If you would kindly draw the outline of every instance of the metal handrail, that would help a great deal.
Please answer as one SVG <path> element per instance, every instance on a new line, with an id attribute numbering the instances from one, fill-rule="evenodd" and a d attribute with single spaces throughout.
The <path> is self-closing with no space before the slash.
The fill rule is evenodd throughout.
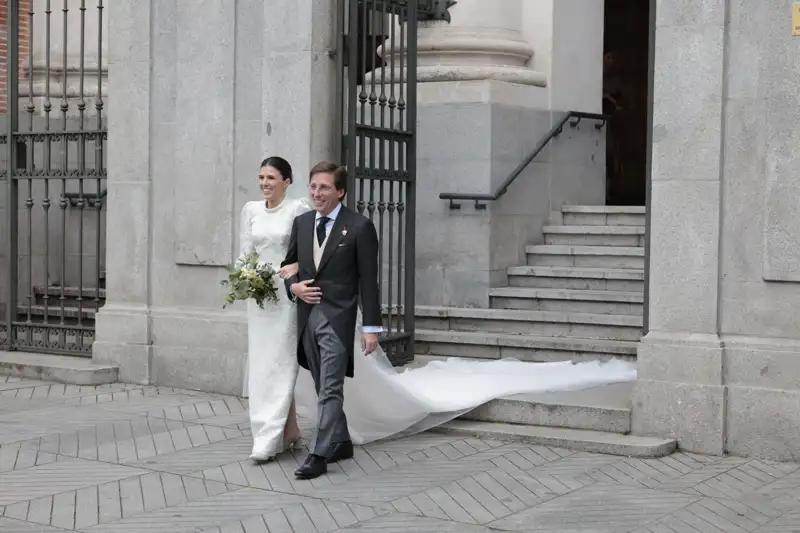
<path id="1" fill-rule="evenodd" d="M 504 195 L 511 184 L 539 154 L 551 140 L 557 137 L 563 130 L 564 125 L 568 122 L 572 128 L 577 127 L 582 119 L 601 121 L 594 127 L 599 131 L 611 117 L 610 115 L 570 111 L 548 132 L 529 155 L 520 163 L 494 192 L 490 194 L 466 193 L 439 193 L 439 199 L 448 200 L 450 209 L 460 209 L 461 205 L 455 201 L 459 200 L 474 201 L 476 209 L 486 209 L 486 204 L 481 202 L 495 201 Z"/>

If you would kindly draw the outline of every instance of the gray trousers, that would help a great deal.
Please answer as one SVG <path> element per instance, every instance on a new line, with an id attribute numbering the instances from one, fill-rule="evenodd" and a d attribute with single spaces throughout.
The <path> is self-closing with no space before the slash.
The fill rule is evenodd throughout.
<path id="1" fill-rule="evenodd" d="M 330 459 L 336 443 L 350 440 L 346 417 L 343 408 L 343 390 L 348 362 L 347 351 L 335 332 L 332 326 L 319 308 L 315 307 L 311 312 L 302 340 L 308 364 L 318 396 L 317 421 L 317 431 L 311 444 L 311 453 Z"/>

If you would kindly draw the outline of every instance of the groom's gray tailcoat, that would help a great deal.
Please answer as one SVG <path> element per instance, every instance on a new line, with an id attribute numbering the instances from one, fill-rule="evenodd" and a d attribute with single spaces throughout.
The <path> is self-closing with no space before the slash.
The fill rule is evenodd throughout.
<path id="1" fill-rule="evenodd" d="M 342 206 L 332 228 L 317 269 L 313 256 L 313 241 L 316 237 L 316 211 L 311 211 L 297 217 L 293 222 L 287 254 L 282 266 L 298 262 L 299 270 L 298 275 L 285 281 L 291 298 L 295 298 L 288 289 L 293 283 L 312 279 L 322 292 L 322 301 L 317 306 L 330 323 L 345 348 L 348 359 L 346 376 L 353 377 L 354 338 L 359 300 L 362 307 L 363 324 L 369 326 L 380 326 L 382 322 L 378 282 L 378 258 L 379 242 L 374 224 L 368 219 Z M 303 345 L 303 335 L 313 306 L 298 300 L 298 362 L 303 368 L 310 369 Z"/>

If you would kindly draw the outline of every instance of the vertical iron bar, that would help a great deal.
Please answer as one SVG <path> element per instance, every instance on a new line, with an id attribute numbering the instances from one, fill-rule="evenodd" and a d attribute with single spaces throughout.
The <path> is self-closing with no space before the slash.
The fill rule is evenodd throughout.
<path id="1" fill-rule="evenodd" d="M 411 5 L 407 3 L 404 14 L 402 6 L 400 10 L 400 39 L 398 91 L 398 130 L 401 134 L 406 134 L 405 121 L 406 97 L 404 93 L 407 89 L 405 66 L 406 61 L 410 61 L 411 57 L 407 57 L 407 44 L 406 35 L 409 29 Z M 398 219 L 398 240 L 397 244 L 398 254 L 397 261 L 400 265 L 403 261 L 404 241 L 407 237 L 403 223 L 405 211 L 404 197 L 406 189 L 405 184 L 401 181 L 398 185 L 397 215 Z M 409 309 L 405 306 L 405 295 L 403 291 L 404 280 L 402 269 L 398 269 L 398 291 L 397 298 L 398 318 L 402 312 L 403 319 L 402 330 L 404 333 L 407 329 Z M 406 168 L 405 137 L 401 135 L 398 139 L 398 176 L 404 176 Z M 412 10 L 417 10 L 415 5 Z"/>
<path id="2" fill-rule="evenodd" d="M 345 129 L 345 105 L 344 100 L 345 96 L 344 85 L 345 81 L 344 76 L 346 46 L 348 38 L 345 26 L 345 15 L 347 8 L 347 0 L 337 0 L 336 4 L 337 8 L 336 23 L 335 29 L 337 37 L 336 53 L 335 57 L 336 71 L 335 104 L 335 115 L 334 152 L 341 164 L 346 164 L 347 158 L 345 151 L 344 141 Z"/>
<path id="3" fill-rule="evenodd" d="M 28 136 L 24 137 L 26 149 L 26 165 L 28 197 L 25 202 L 28 225 L 27 229 L 28 247 L 28 300 L 26 321 L 28 325 L 26 329 L 28 345 L 32 342 L 32 329 L 30 325 L 32 321 L 32 310 L 35 294 L 32 263 L 34 254 L 33 245 L 33 209 L 35 205 L 33 197 L 33 186 L 34 156 L 36 143 L 35 138 L 32 134 L 34 129 L 33 119 L 35 108 L 33 93 L 32 68 L 28 77 L 28 102 L 26 109 L 28 116 Z M 29 48 L 28 59 L 29 68 L 32 66 L 33 51 Z M 28 32 L 32 32 L 32 24 L 29 24 Z M 48 318 L 45 313 L 43 321 L 47 323 Z M 17 69 L 16 76 L 20 73 Z M 16 54 L 19 55 L 19 47 Z"/>
<path id="4" fill-rule="evenodd" d="M 7 338 L 9 348 L 13 349 L 16 344 L 15 326 L 17 291 L 18 223 L 18 187 L 14 176 L 16 168 L 16 139 L 15 135 L 18 122 L 18 90 L 17 86 L 19 63 L 18 65 L 19 42 L 18 22 L 19 18 L 18 1 L 8 2 L 7 35 L 8 39 L 7 78 L 7 121 L 6 125 L 7 145 L 7 187 L 8 195 L 7 214 L 8 218 L 7 223 L 8 262 L 7 266 L 8 280 L 8 298 L 6 304 L 6 317 L 8 325 Z"/>
<path id="5" fill-rule="evenodd" d="M 366 0 L 362 3 L 361 25 L 357 27 L 356 34 L 361 34 L 361 62 L 358 67 L 359 71 L 358 73 L 362 78 L 358 97 L 359 101 L 359 112 L 357 120 L 357 126 L 363 124 L 367 115 L 367 106 L 368 96 L 366 90 L 367 42 L 367 35 L 369 6 Z M 362 172 L 366 166 L 366 138 L 363 130 L 359 133 L 357 127 L 358 143 L 358 159 Z M 355 206 L 358 213 L 363 215 L 364 207 L 364 187 L 363 178 L 357 179 L 358 187 L 357 198 Z M 353 172 L 358 173 L 358 166 Z"/>
<path id="6" fill-rule="evenodd" d="M 50 309 L 50 284 L 49 257 L 50 251 L 49 226 L 49 210 L 51 205 L 50 196 L 50 181 L 47 177 L 44 181 L 45 193 L 45 198 L 43 202 L 44 213 L 45 265 L 45 285 L 43 291 L 43 300 L 45 321 L 49 323 Z M 45 98 L 43 108 L 45 115 L 45 133 L 50 132 L 50 114 L 52 107 L 50 99 L 50 40 L 51 36 L 50 19 L 50 0 L 47 0 L 45 15 Z M 33 52 L 29 50 L 29 101 L 28 110 L 32 119 L 35 110 L 33 96 Z M 43 164 L 46 176 L 51 176 L 51 139 L 50 135 L 45 135 L 44 144 Z M 29 23 L 29 37 L 33 43 L 33 13 L 31 13 Z M 49 331 L 45 331 L 48 346 L 50 339 Z"/>
<path id="7" fill-rule="evenodd" d="M 67 237 L 67 220 L 66 211 L 68 203 L 67 198 L 68 150 L 67 129 L 68 131 L 67 114 L 69 107 L 67 99 L 67 74 L 68 0 L 63 0 L 62 9 L 63 14 L 62 67 L 62 99 L 60 107 L 63 120 L 63 130 L 61 138 L 62 145 L 61 186 L 61 199 L 59 203 L 61 210 L 61 262 L 60 299 L 60 323 L 59 348 L 66 348 L 66 343 L 65 314 L 65 297 L 67 249 L 66 245 Z"/>
<path id="8" fill-rule="evenodd" d="M 27 331 L 28 337 L 28 344 L 30 345 L 32 340 L 31 337 L 32 329 L 30 325 L 32 322 L 32 313 L 34 298 L 33 255 L 33 210 L 35 203 L 33 197 L 33 154 L 35 146 L 33 135 L 28 136 L 26 165 L 27 197 L 25 203 L 27 222 L 27 231 L 28 255 L 27 259 L 28 275 L 27 314 L 26 321 L 28 325 Z"/>
<path id="9" fill-rule="evenodd" d="M 399 62 L 398 115 L 397 131 L 402 135 L 398 136 L 397 145 L 398 157 L 397 161 L 398 177 L 405 176 L 405 126 L 403 121 L 406 102 L 403 90 L 406 90 L 404 66 L 406 53 L 406 23 L 408 12 L 404 13 L 401 8 L 399 20 L 400 24 Z M 397 265 L 403 265 L 403 252 L 405 235 L 403 221 L 405 210 L 404 196 L 405 192 L 405 186 L 403 181 L 398 181 L 397 213 L 398 227 L 397 252 Z M 405 300 L 403 290 L 404 281 L 401 268 L 398 268 L 397 277 L 397 311 L 398 317 L 403 316 L 402 328 L 398 322 L 398 332 L 406 330 L 406 315 L 409 311 L 404 306 Z"/>
<path id="10" fill-rule="evenodd" d="M 396 180 L 398 174 L 397 169 L 396 158 L 399 145 L 395 134 L 398 130 L 395 121 L 395 113 L 397 105 L 397 99 L 395 93 L 395 57 L 399 48 L 396 41 L 396 25 L 402 22 L 401 13 L 393 4 L 392 19 L 390 26 L 390 44 L 389 71 L 390 95 L 388 100 L 389 116 L 388 128 L 393 134 L 390 138 L 388 168 Z M 395 181 L 391 180 L 389 184 L 389 220 L 388 253 L 388 300 L 387 305 L 390 323 L 394 322 L 393 315 L 393 304 L 394 274 L 393 270 L 394 258 L 394 224 L 396 204 L 395 199 Z M 395 327 L 398 333 L 401 329 L 399 308 L 398 304 Z M 397 280 L 398 286 L 397 298 L 399 303 L 401 297 L 400 290 L 401 277 L 398 271 Z M 402 186 L 398 181 L 397 186 L 399 191 Z M 396 261 L 401 262 L 400 255 Z M 402 228 L 398 227 L 398 233 Z"/>
<path id="11" fill-rule="evenodd" d="M 387 0 L 382 0 L 382 6 L 380 18 L 380 33 L 382 40 L 381 48 L 382 52 L 381 56 L 382 60 L 380 85 L 381 89 L 379 98 L 380 112 L 380 128 L 385 131 L 386 123 L 385 115 L 386 111 L 387 99 L 385 87 L 386 81 L 386 46 L 385 27 L 387 15 Z M 379 266 L 378 277 L 378 281 L 380 301 L 383 305 L 383 300 L 384 242 L 384 219 L 386 210 L 385 193 L 384 191 L 386 182 L 380 181 L 379 186 L 378 217 L 379 224 L 378 233 L 380 241 L 378 262 Z M 379 168 L 384 171 L 386 170 L 386 144 L 389 140 L 382 138 L 379 145 Z M 391 248 L 391 240 L 388 240 L 389 246 Z M 388 268 L 391 270 L 391 263 Z M 391 181 L 388 182 L 391 186 Z"/>
<path id="12" fill-rule="evenodd" d="M 349 12 L 348 45 L 347 85 L 345 89 L 347 108 L 347 156 L 348 182 L 346 202 L 351 209 L 355 209 L 357 203 L 355 188 L 356 162 L 356 148 L 357 94 L 358 56 L 358 0 L 346 0 Z"/>
<path id="13" fill-rule="evenodd" d="M 85 0 L 81 0 L 80 9 L 79 62 L 79 100 L 77 106 L 79 114 L 78 127 L 79 131 L 78 138 L 78 197 L 77 201 L 78 215 L 78 283 L 76 300 L 78 308 L 78 325 L 80 330 L 83 325 L 83 288 L 84 260 L 83 253 L 85 200 L 84 195 L 84 177 L 86 173 L 84 124 L 84 114 L 86 105 L 84 97 L 84 72 L 85 64 L 84 60 L 85 48 Z M 78 331 L 77 336 L 78 345 L 82 346 L 83 337 L 82 332 Z"/>
<path id="14" fill-rule="evenodd" d="M 103 0 L 98 0 L 98 33 L 97 52 L 98 56 L 97 65 L 97 91 L 95 103 L 96 110 L 95 159 L 94 169 L 96 177 L 96 188 L 97 196 L 95 205 L 96 215 L 96 257 L 95 274 L 96 278 L 95 291 L 95 311 L 99 311 L 101 304 L 101 253 L 105 251 L 101 249 L 101 240 L 103 232 L 102 223 L 102 209 L 105 199 L 102 191 L 103 179 L 106 174 L 103 165 L 103 151 L 105 139 L 103 129 L 102 113 L 103 109 L 102 88 L 102 33 L 103 11 Z"/>
<path id="15" fill-rule="evenodd" d="M 406 207 L 407 211 L 405 233 L 406 237 L 405 274 L 405 283 L 406 295 L 404 304 L 406 311 L 404 316 L 406 331 L 411 335 L 406 346 L 405 361 L 411 361 L 414 357 L 414 324 L 415 302 L 415 229 L 416 207 L 416 157 L 417 79 L 417 11 L 418 0 L 409 0 L 408 69 L 407 81 L 408 85 L 408 103 L 407 128 L 410 134 L 407 138 L 407 164 L 408 180 L 406 184 Z"/>
<path id="16" fill-rule="evenodd" d="M 369 199 L 367 205 L 368 218 L 374 222 L 375 200 L 375 183 L 377 176 L 378 163 L 377 158 L 377 137 L 374 129 L 376 125 L 376 109 L 378 98 L 376 91 L 377 65 L 376 61 L 377 53 L 377 30 L 375 22 L 375 17 L 378 12 L 377 7 L 377 0 L 372 0 L 369 9 L 369 24 L 365 29 L 369 29 L 371 40 L 371 44 L 369 48 L 371 68 L 370 69 L 370 93 L 369 97 L 370 113 L 369 124 L 370 128 L 369 159 L 370 172 L 369 173 Z"/>

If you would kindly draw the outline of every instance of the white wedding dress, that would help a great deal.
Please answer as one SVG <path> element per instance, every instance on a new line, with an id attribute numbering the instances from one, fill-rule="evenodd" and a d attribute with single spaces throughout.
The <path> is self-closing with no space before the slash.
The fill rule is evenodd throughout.
<path id="1" fill-rule="evenodd" d="M 352 440 L 356 444 L 409 435 L 433 428 L 459 416 L 490 400 L 525 393 L 577 390 L 636 379 L 636 369 L 633 364 L 618 360 L 583 362 L 529 363 L 511 359 L 485 361 L 454 358 L 430 363 L 423 367 L 397 371 L 381 349 L 368 356 L 362 355 L 360 329 L 361 317 L 359 312 L 356 336 L 354 378 L 345 380 L 344 407 Z M 293 390 L 298 414 L 316 421 L 317 398 L 310 372 L 299 369 L 296 357 L 296 311 L 288 299 L 282 299 L 279 305 L 266 304 L 263 312 L 252 301 L 248 301 L 249 363 L 247 383 L 249 391 L 251 423 L 254 441 L 253 455 L 274 455 L 283 449 L 283 430 L 289 410 Z M 286 199 L 278 208 L 266 209 L 264 202 L 249 202 L 242 211 L 242 251 L 257 251 L 261 258 L 277 267 L 284 258 L 293 218 L 310 209 L 307 201 Z"/>
<path id="2" fill-rule="evenodd" d="M 256 459 L 265 459 L 276 455 L 284 450 L 284 428 L 290 408 L 294 386 L 298 375 L 296 323 L 296 306 L 286 296 L 282 280 L 275 278 L 280 301 L 276 304 L 265 302 L 263 311 L 252 299 L 247 301 L 248 331 L 248 347 L 247 370 L 245 378 L 245 395 L 249 397 L 249 407 L 253 444 L 251 458 Z M 259 254 L 260 263 L 269 263 L 277 270 L 284 259 L 294 218 L 311 209 L 307 200 L 286 199 L 276 208 L 267 208 L 264 200 L 249 202 L 241 209 L 240 240 L 241 257 L 253 251 Z"/>

